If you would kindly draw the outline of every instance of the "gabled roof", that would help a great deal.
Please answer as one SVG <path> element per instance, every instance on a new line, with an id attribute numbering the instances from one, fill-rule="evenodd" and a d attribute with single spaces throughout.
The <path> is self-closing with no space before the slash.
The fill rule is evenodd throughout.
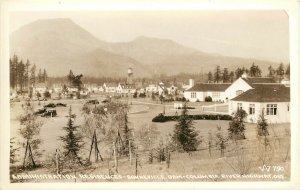
<path id="1" fill-rule="evenodd" d="M 248 77 L 246 78 L 242 78 L 243 80 L 251 86 L 253 85 L 251 84 L 268 84 L 277 82 L 273 79 L 275 78 L 269 77 Z"/>
<path id="2" fill-rule="evenodd" d="M 126 84 L 120 84 L 121 88 L 124 89 L 135 89 L 136 87 L 134 85 Z"/>
<path id="3" fill-rule="evenodd" d="M 290 88 L 285 86 L 281 84 L 255 84 L 253 85 L 254 89 L 251 89 L 232 99 L 233 101 L 237 101 L 256 102 L 289 102 L 290 100 Z"/>
<path id="4" fill-rule="evenodd" d="M 216 91 L 221 92 L 219 91 L 224 91 L 232 84 L 230 83 L 200 83 L 196 84 L 191 88 L 185 91 L 199 91 L 203 92 L 210 91 Z"/>

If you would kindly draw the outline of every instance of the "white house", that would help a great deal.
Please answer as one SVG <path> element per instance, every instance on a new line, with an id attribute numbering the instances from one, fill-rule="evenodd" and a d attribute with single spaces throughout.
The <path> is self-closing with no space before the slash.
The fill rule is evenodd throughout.
<path id="1" fill-rule="evenodd" d="M 136 90 L 135 86 L 130 84 L 121 84 L 121 83 L 117 86 L 116 91 L 117 93 L 122 94 L 129 94 L 129 93 L 133 94 Z"/>
<path id="2" fill-rule="evenodd" d="M 158 92 L 158 85 L 153 84 L 149 84 L 146 88 L 146 92 L 151 93 L 153 92 L 154 93 Z"/>
<path id="3" fill-rule="evenodd" d="M 171 86 L 167 87 L 168 94 L 175 95 L 177 94 L 177 91 L 178 87 L 172 84 Z"/>
<path id="4" fill-rule="evenodd" d="M 248 90 L 253 88 L 253 85 L 258 84 L 275 84 L 275 82 L 273 78 L 269 77 L 248 77 L 247 74 L 243 74 L 243 75 L 232 83 L 225 91 L 226 100 L 229 100 L 236 97 L 237 96 Z"/>
<path id="5" fill-rule="evenodd" d="M 103 86 L 104 91 L 107 93 L 116 93 L 116 92 L 118 85 L 114 83 L 104 83 Z"/>
<path id="6" fill-rule="evenodd" d="M 211 97 L 212 99 L 212 101 L 225 101 L 226 99 L 226 94 L 225 92 L 227 88 L 232 84 L 229 83 L 198 83 L 200 84 L 196 84 L 191 88 L 185 91 L 184 90 L 184 95 L 185 99 L 191 102 L 201 101 L 205 101 L 206 96 L 207 97 Z"/>
<path id="7" fill-rule="evenodd" d="M 280 84 L 255 84 L 252 89 L 250 89 L 236 97 L 231 100 L 229 104 L 229 114 L 235 113 L 238 109 L 242 109 L 246 111 L 247 115 L 246 121 L 256 123 L 259 119 L 263 111 L 268 123 L 281 123 L 290 122 L 290 88 L 284 85 Z"/>

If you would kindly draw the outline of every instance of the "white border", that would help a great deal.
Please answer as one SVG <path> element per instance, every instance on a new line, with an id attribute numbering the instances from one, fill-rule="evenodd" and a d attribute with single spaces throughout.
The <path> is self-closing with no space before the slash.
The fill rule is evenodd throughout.
<path id="1" fill-rule="evenodd" d="M 6 1 L 1 3 L 1 61 L 0 70 L 1 74 L 0 107 L 0 116 L 1 126 L 0 137 L 1 143 L 0 166 L 1 170 L 0 177 L 1 189 L 55 189 L 59 188 L 76 189 L 98 189 L 104 188 L 117 189 L 121 188 L 136 189 L 151 189 L 155 188 L 162 189 L 300 189 L 300 157 L 299 100 L 299 68 L 300 40 L 299 36 L 300 32 L 300 27 L 299 23 L 300 15 L 300 0 L 270 0 L 252 1 L 246 0 L 242 1 L 226 0 L 221 1 L 215 0 L 198 1 L 192 0 L 186 3 L 182 0 L 168 1 L 139 1 L 129 0 L 125 1 L 107 0 L 99 2 L 93 1 L 69 1 L 57 0 L 55 1 L 45 1 L 41 2 L 33 1 Z M 9 23 L 8 14 L 12 11 L 63 11 L 67 10 L 71 11 L 80 10 L 100 10 L 104 11 L 113 10 L 240 10 L 238 9 L 256 10 L 273 9 L 284 9 L 289 14 L 290 32 L 290 52 L 291 74 L 291 115 L 292 119 L 291 124 L 291 148 L 291 180 L 288 182 L 131 182 L 133 183 L 126 182 L 110 183 L 106 182 L 100 183 L 64 183 L 33 183 L 9 184 L 9 145 L 8 147 L 10 134 L 9 125 L 10 121 L 9 102 L 9 69 L 8 62 L 9 58 L 8 45 L 8 29 Z"/>

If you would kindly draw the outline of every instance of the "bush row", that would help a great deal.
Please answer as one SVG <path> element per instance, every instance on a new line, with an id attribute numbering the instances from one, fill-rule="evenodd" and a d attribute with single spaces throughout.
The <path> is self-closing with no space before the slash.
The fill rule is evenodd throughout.
<path id="1" fill-rule="evenodd" d="M 232 116 L 228 115 L 214 114 L 216 115 L 201 114 L 199 115 L 189 115 L 189 119 L 190 118 L 194 120 L 232 120 Z M 159 115 L 154 117 L 152 120 L 152 122 L 162 122 L 173 121 L 177 121 L 180 116 L 166 116 L 160 113 Z"/>

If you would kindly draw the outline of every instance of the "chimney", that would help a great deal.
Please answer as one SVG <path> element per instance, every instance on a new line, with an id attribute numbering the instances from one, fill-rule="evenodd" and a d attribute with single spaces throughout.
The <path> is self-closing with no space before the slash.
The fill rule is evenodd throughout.
<path id="1" fill-rule="evenodd" d="M 189 86 L 190 88 L 194 86 L 194 79 L 189 79 Z"/>

